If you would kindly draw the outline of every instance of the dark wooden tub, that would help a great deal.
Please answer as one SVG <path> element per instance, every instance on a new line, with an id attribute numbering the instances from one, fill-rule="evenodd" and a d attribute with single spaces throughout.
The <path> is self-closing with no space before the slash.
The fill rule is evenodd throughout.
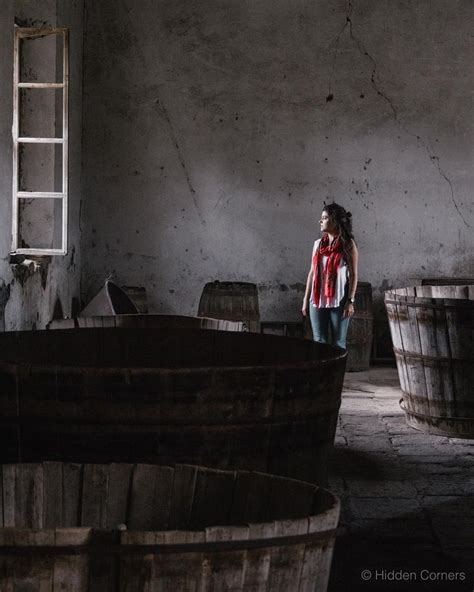
<path id="1" fill-rule="evenodd" d="M 248 333 L 184 329 L 135 329 L 123 328 L 5 333 L 0 335 L 0 455 L 3 462 L 58 460 L 81 462 L 188 462 L 223 468 L 239 468 L 262 471 L 323 483 L 326 479 L 328 457 L 332 449 L 341 393 L 346 355 L 343 350 L 303 340 Z"/>
<path id="2" fill-rule="evenodd" d="M 389 291 L 384 294 L 403 397 L 401 404 L 406 414 L 408 424 L 415 428 L 428 433 L 463 438 L 474 438 L 474 286 L 420 286 Z"/>
<path id="3" fill-rule="evenodd" d="M 141 592 L 148 590 L 179 592 L 186 590 L 214 591 L 295 592 L 326 591 L 339 513 L 339 501 L 327 491 L 307 483 L 260 473 L 219 471 L 189 465 L 163 466 L 140 464 L 89 464 L 45 463 L 0 466 L 0 483 L 3 493 L 0 516 L 0 590 L 98 592 Z"/>

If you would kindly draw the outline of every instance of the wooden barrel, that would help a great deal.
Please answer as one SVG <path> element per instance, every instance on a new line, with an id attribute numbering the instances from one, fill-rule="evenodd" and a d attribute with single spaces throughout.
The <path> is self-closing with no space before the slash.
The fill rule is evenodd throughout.
<path id="1" fill-rule="evenodd" d="M 26 332 L 8 332 L 0 335 L 0 462 L 38 462 L 44 460 L 64 460 L 76 462 L 120 462 L 194 463 L 224 468 L 258 470 L 320 483 L 326 482 L 328 458 L 332 450 L 341 394 L 346 354 L 341 349 L 304 340 L 249 333 L 168 328 L 159 329 L 105 328 Z"/>
<path id="2" fill-rule="evenodd" d="M 260 332 L 260 318 L 258 296 L 257 288 L 255 284 L 242 282 L 223 282 L 215 281 L 205 285 L 200 299 L 198 311 L 198 316 L 244 322 L 245 326 L 245 330 L 252 332 Z"/>
<path id="3" fill-rule="evenodd" d="M 152 328 L 156 329 L 171 328 L 189 328 L 228 331 L 244 331 L 244 324 L 241 322 L 218 319 L 211 319 L 203 317 L 194 317 L 171 315 L 139 314 L 131 314 L 129 315 L 114 315 L 102 316 L 80 317 L 73 319 L 60 319 L 51 321 L 48 325 L 48 329 L 101 328 L 107 327 L 124 328 Z"/>
<path id="4" fill-rule="evenodd" d="M 347 371 L 361 371 L 368 370 L 370 366 L 370 361 L 373 339 L 374 318 L 372 306 L 372 287 L 370 283 L 366 282 L 358 282 L 355 298 L 355 302 L 354 306 L 355 310 L 354 316 L 350 320 L 347 337 L 347 348 L 348 352 L 347 367 Z"/>
<path id="5" fill-rule="evenodd" d="M 178 592 L 184 590 L 278 592 L 326 591 L 340 509 L 339 500 L 329 492 L 311 484 L 261 473 L 220 471 L 189 465 L 164 466 L 144 464 L 74 464 L 47 462 L 41 464 L 0 465 L 3 490 L 3 511 L 0 515 L 0 590 L 62 591 L 141 592 L 148 589 Z"/>
<path id="6" fill-rule="evenodd" d="M 403 396 L 401 403 L 409 425 L 424 432 L 460 438 L 474 438 L 474 286 L 417 286 L 385 292 L 385 300 Z"/>

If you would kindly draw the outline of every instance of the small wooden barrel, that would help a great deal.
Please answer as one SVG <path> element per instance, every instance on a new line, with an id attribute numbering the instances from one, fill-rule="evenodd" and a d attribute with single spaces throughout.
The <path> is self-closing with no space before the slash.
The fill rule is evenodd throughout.
<path id="1" fill-rule="evenodd" d="M 51 321 L 48 326 L 49 329 L 100 328 L 131 328 L 180 329 L 184 328 L 229 331 L 244 331 L 244 324 L 241 322 L 218 319 L 211 319 L 203 317 L 194 317 L 171 315 L 139 314 L 132 314 L 130 315 L 114 315 L 102 316 L 80 317 L 73 319 L 61 319 Z"/>
<path id="2" fill-rule="evenodd" d="M 373 334 L 374 318 L 372 306 L 372 287 L 370 283 L 366 282 L 358 282 L 355 298 L 355 312 L 350 321 L 347 338 L 347 348 L 348 352 L 347 371 L 359 371 L 368 370 L 370 366 L 370 361 L 373 339 Z"/>
<path id="3" fill-rule="evenodd" d="M 385 300 L 401 386 L 404 395 L 401 404 L 406 414 L 409 425 L 424 432 L 460 438 L 474 438 L 474 286 L 417 286 L 385 292 Z"/>
<path id="4" fill-rule="evenodd" d="M 326 480 L 329 457 L 332 450 L 342 388 L 346 353 L 341 349 L 304 340 L 249 333 L 170 328 L 146 329 L 123 327 L 4 333 L 0 335 L 0 462 L 38 462 L 44 460 L 63 460 L 77 462 L 141 462 L 202 464 L 224 469 L 235 468 L 264 471 L 323 484 Z"/>
<path id="5" fill-rule="evenodd" d="M 205 285 L 201 297 L 198 310 L 198 316 L 237 321 L 242 321 L 245 326 L 245 330 L 252 332 L 260 332 L 260 320 L 258 296 L 257 288 L 255 284 L 242 282 L 223 282 L 215 281 Z"/>
<path id="6" fill-rule="evenodd" d="M 178 592 L 183 590 L 218 591 L 224 590 L 266 592 L 326 591 L 340 509 L 339 500 L 329 492 L 311 484 L 261 473 L 220 471 L 189 465 L 163 466 L 143 464 L 72 464 L 46 462 L 42 464 L 0 465 L 0 483 L 3 488 L 3 510 L 0 514 L 0 590 L 35 590 L 86 592 L 92 590 L 113 592 L 155 590 Z"/>

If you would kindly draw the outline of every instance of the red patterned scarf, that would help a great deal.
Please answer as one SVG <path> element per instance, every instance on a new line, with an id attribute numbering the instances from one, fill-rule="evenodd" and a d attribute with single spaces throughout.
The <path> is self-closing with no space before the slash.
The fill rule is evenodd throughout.
<path id="1" fill-rule="evenodd" d="M 318 306 L 322 288 L 325 299 L 330 299 L 334 297 L 336 290 L 336 285 L 338 268 L 344 255 L 343 244 L 340 235 L 336 236 L 331 244 L 329 242 L 329 236 L 325 233 L 322 238 L 318 247 L 313 257 L 313 268 L 314 272 L 313 281 L 313 295 L 314 303 Z M 321 264 L 323 256 L 328 257 L 323 268 Z"/>

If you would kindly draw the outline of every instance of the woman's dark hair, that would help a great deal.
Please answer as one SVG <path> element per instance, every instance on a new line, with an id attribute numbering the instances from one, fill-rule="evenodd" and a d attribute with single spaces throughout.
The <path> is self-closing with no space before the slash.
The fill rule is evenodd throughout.
<path id="1" fill-rule="evenodd" d="M 352 228 L 352 216 L 351 212 L 345 210 L 345 208 L 335 203 L 324 204 L 323 211 L 327 212 L 330 220 L 339 230 L 345 251 L 348 252 L 352 249 L 352 239 L 354 238 Z"/>

